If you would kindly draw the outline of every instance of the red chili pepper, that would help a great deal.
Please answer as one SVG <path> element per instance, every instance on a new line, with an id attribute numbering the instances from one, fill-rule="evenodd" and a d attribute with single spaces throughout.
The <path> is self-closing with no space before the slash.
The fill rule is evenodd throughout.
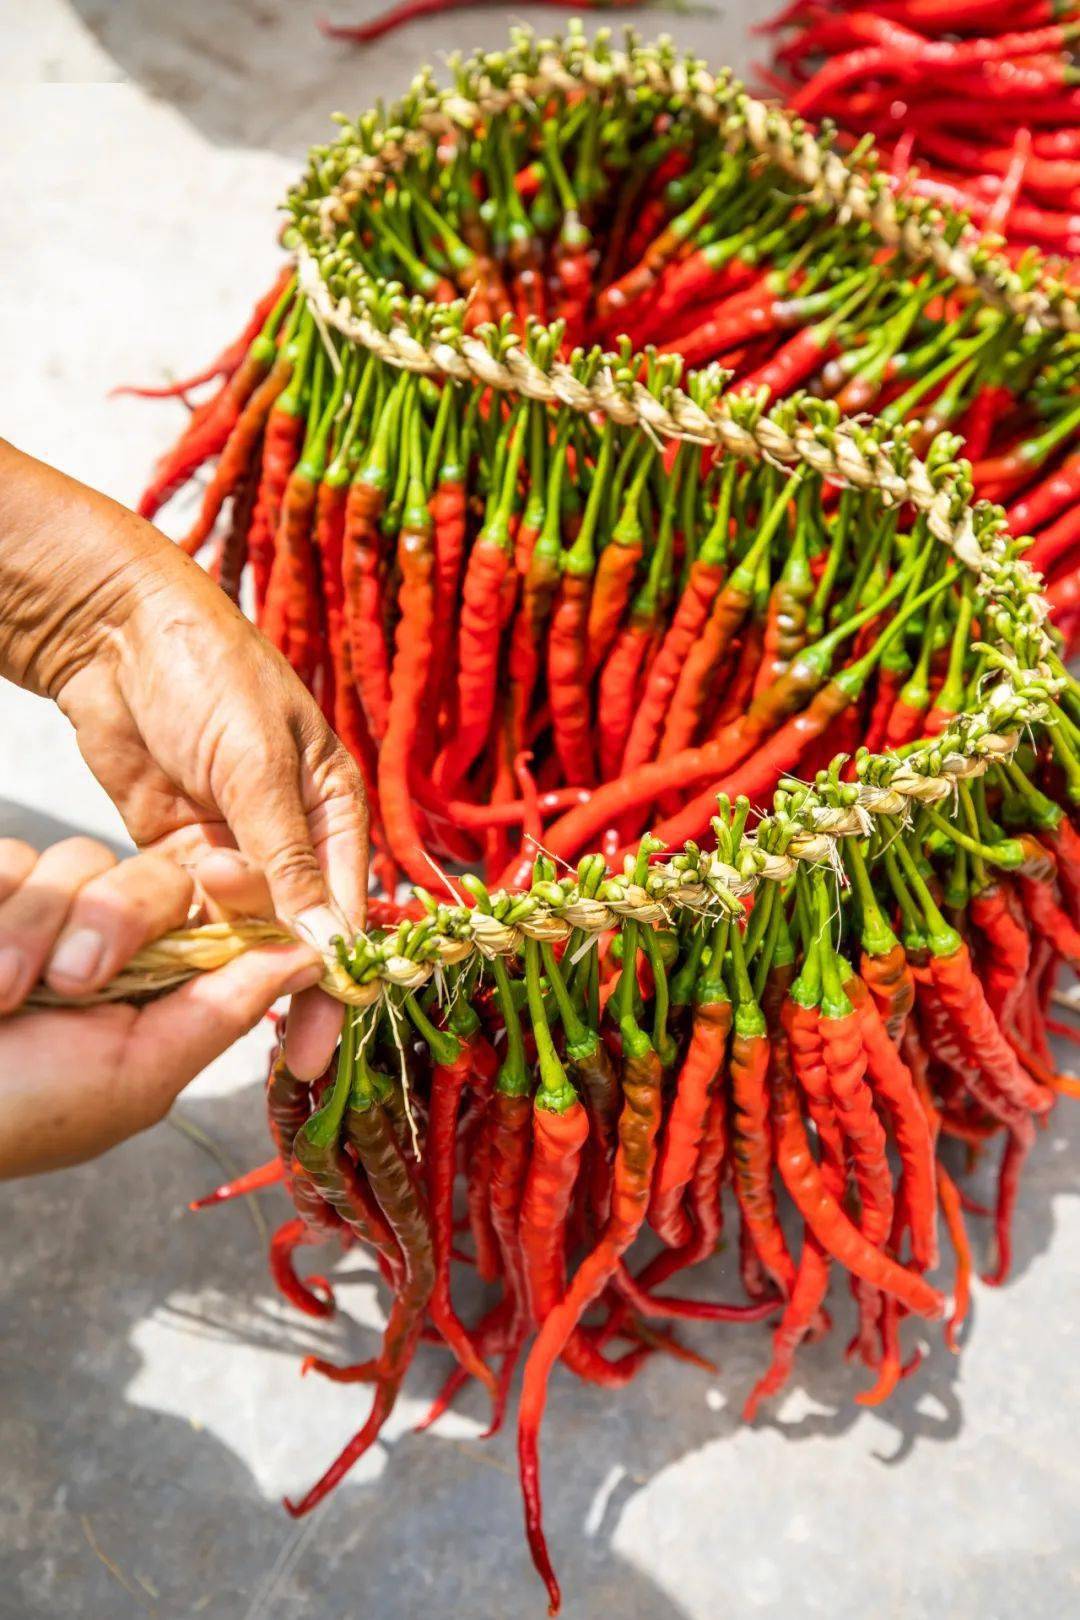
<path id="1" fill-rule="evenodd" d="M 734 1030 L 729 1068 L 733 1106 L 732 1136 L 735 1192 L 743 1222 L 754 1251 L 785 1299 L 790 1299 L 795 1283 L 796 1269 L 784 1239 L 773 1184 L 773 1156 L 769 1120 L 769 1094 L 767 1082 L 770 1059 L 770 1046 L 763 1014 L 753 994 L 747 973 L 740 931 L 734 926 L 730 933 L 735 995 Z"/>
<path id="2" fill-rule="evenodd" d="M 425 1310 L 436 1280 L 430 1226 L 412 1172 L 398 1144 L 389 1112 L 369 1093 L 355 1092 L 346 1119 L 347 1133 L 404 1262 L 379 1356 L 371 1372 L 376 1389 L 369 1418 L 325 1473 L 297 1504 L 287 1499 L 284 1506 L 293 1518 L 301 1516 L 320 1503 L 376 1440 L 392 1410 L 422 1330 Z M 314 1358 L 304 1366 L 314 1365 L 324 1373 L 350 1382 L 358 1372 L 368 1382 L 369 1369 L 340 1369 Z M 352 1057 L 352 1045 L 347 1036 L 342 1048 Z"/>
<path id="3" fill-rule="evenodd" d="M 560 1607 L 560 1592 L 543 1535 L 539 1472 L 538 1441 L 550 1370 L 563 1352 L 587 1306 L 602 1293 L 645 1218 L 656 1153 L 656 1139 L 660 1122 L 661 1062 L 650 1040 L 634 1022 L 632 994 L 637 951 L 637 925 L 629 922 L 624 932 L 624 960 L 618 1011 L 624 1051 L 624 1103 L 620 1119 L 610 1217 L 597 1245 L 581 1263 L 563 1299 L 546 1317 L 527 1360 L 519 1413 L 518 1452 L 526 1516 L 526 1533 L 535 1564 L 548 1589 L 552 1614 Z M 639 871 L 644 871 L 644 861 L 639 855 Z"/>
<path id="4" fill-rule="evenodd" d="M 618 635 L 601 672 L 596 709 L 601 774 L 607 781 L 619 771 L 636 710 L 643 670 L 656 637 L 668 588 L 673 544 L 673 531 L 669 513 L 653 551 L 648 573 L 634 600 L 627 623 Z"/>
<path id="5" fill-rule="evenodd" d="M 726 919 L 715 925 L 709 940 L 709 958 L 694 987 L 691 1033 L 678 1077 L 675 1096 L 663 1133 L 652 1185 L 648 1213 L 650 1224 L 664 1243 L 673 1248 L 683 1248 L 693 1236 L 689 1214 L 683 1204 L 685 1191 L 693 1180 L 706 1129 L 710 1098 L 720 1077 L 732 1018 L 732 1006 L 722 975 L 729 926 Z"/>
<path id="6" fill-rule="evenodd" d="M 592 783 L 595 771 L 588 684 L 588 621 L 595 564 L 595 539 L 602 506 L 606 499 L 612 452 L 612 426 L 609 420 L 604 430 L 581 527 L 569 551 L 562 556 L 562 571 L 549 630 L 547 676 L 555 746 L 564 779 L 571 786 Z"/>
<path id="7" fill-rule="evenodd" d="M 397 548 L 400 577 L 399 596 L 400 615 L 395 635 L 395 656 L 390 678 L 386 727 L 379 753 L 378 788 L 385 831 L 391 853 L 413 882 L 422 884 L 430 875 L 409 781 L 409 767 L 415 753 L 429 677 L 435 609 L 432 521 L 428 510 L 419 440 L 419 424 L 414 417 L 412 452 L 413 462 Z"/>
<path id="8" fill-rule="evenodd" d="M 343 570 L 346 630 L 353 680 L 369 732 L 378 745 L 385 735 L 389 710 L 389 653 L 386 637 L 383 591 L 384 547 L 378 523 L 386 499 L 391 443 L 399 428 L 403 396 L 399 386 L 383 404 L 364 459 L 352 479 L 346 501 L 343 547 Z"/>
<path id="9" fill-rule="evenodd" d="M 982 1281 L 989 1286 L 1002 1286 L 1011 1272 L 1012 1252 L 1011 1228 L 1022 1168 L 1032 1145 L 1030 1141 L 1015 1132 L 1011 1132 L 1006 1139 L 999 1171 L 998 1193 L 995 1214 L 996 1263 L 992 1271 L 983 1274 Z"/>
<path id="10" fill-rule="evenodd" d="M 844 989 L 855 1003 L 872 1089 L 886 1111 L 895 1138 L 902 1165 L 904 1205 L 910 1231 L 914 1263 L 919 1269 L 932 1270 L 937 1262 L 937 1241 L 935 1223 L 936 1190 L 932 1139 L 910 1070 L 897 1051 L 880 1013 L 861 978 L 854 976 L 844 981 Z"/>
<path id="11" fill-rule="evenodd" d="M 280 1158 L 276 1156 L 269 1161 L 235 1178 L 230 1182 L 220 1185 L 211 1192 L 189 1203 L 187 1208 L 193 1212 L 263 1190 L 285 1179 L 285 1168 Z"/>
<path id="12" fill-rule="evenodd" d="M 590 677 L 601 667 L 613 647 L 630 600 L 633 583 L 643 553 L 643 532 L 640 515 L 640 502 L 654 453 L 651 445 L 645 444 L 638 467 L 628 486 L 619 519 L 598 558 L 587 624 L 588 670 Z"/>
<path id="13" fill-rule="evenodd" d="M 374 379 L 374 367 L 369 365 L 355 394 L 351 410 L 319 487 L 316 504 L 315 535 L 325 607 L 330 663 L 329 691 L 324 695 L 323 708 L 331 713 L 334 728 L 361 768 L 377 837 L 382 837 L 376 785 L 377 760 L 375 746 L 357 698 L 347 626 L 344 553 L 348 485 L 352 474 L 353 450 L 359 425 L 364 418 Z"/>
<path id="14" fill-rule="evenodd" d="M 1074 554 L 1080 547 L 1080 504 L 1067 510 L 1040 532 L 1024 559 L 1033 567 L 1044 573 L 1049 573 L 1062 564 L 1068 562 L 1072 572 L 1075 568 Z"/>
<path id="15" fill-rule="evenodd" d="M 156 386 L 132 385 L 118 385 L 109 390 L 109 397 L 167 398 L 182 397 L 205 383 L 220 377 L 228 380 L 241 365 L 252 343 L 256 340 L 282 295 L 293 286 L 294 272 L 291 265 L 285 265 L 269 291 L 256 303 L 242 333 L 200 372 L 169 384 Z"/>
<path id="16" fill-rule="evenodd" d="M 780 1076 L 773 1095 L 776 1101 L 777 1160 L 784 1183 L 805 1220 L 826 1251 L 867 1284 L 893 1295 L 917 1314 L 934 1320 L 944 1314 L 944 1301 L 939 1293 L 916 1274 L 908 1271 L 871 1243 L 848 1221 L 811 1154 L 793 1086 Z M 798 1073 L 798 1046 L 794 1046 Z M 785 1018 L 791 1017 L 785 1007 Z"/>
<path id="17" fill-rule="evenodd" d="M 525 1281 L 533 1324 L 540 1327 L 565 1291 L 565 1234 L 567 1215 L 579 1167 L 580 1156 L 588 1135 L 588 1119 L 582 1104 L 575 1098 L 570 1107 L 559 1114 L 540 1104 L 534 1105 L 531 1159 L 522 1202 L 519 1236 L 525 1267 Z"/>
<path id="18" fill-rule="evenodd" d="M 1040 531 L 1052 519 L 1080 504 L 1080 450 L 1069 455 L 1059 466 L 1008 508 L 1006 513 L 1011 533 L 1024 534 Z M 1037 561 L 1033 566 L 1041 567 L 1049 565 Z M 1037 545 L 1043 541 L 1040 534 Z"/>
<path id="19" fill-rule="evenodd" d="M 435 572 L 435 621 L 433 626 L 429 696 L 437 714 L 452 674 L 451 664 L 453 635 L 456 618 L 459 583 L 465 550 L 467 504 L 463 470 L 459 458 L 453 414 L 451 414 L 446 454 L 436 489 L 431 499 L 431 513 L 434 526 Z"/>
<path id="20" fill-rule="evenodd" d="M 271 1055 L 266 1090 L 267 1119 L 288 1191 L 298 1211 L 298 1220 L 286 1222 L 274 1235 L 269 1254 L 270 1269 L 280 1291 L 300 1310 L 315 1317 L 326 1317 L 334 1311 L 334 1294 L 325 1278 L 317 1277 L 301 1282 L 292 1266 L 292 1253 L 298 1245 L 322 1243 L 345 1230 L 339 1215 L 319 1194 L 312 1182 L 297 1170 L 293 1156 L 294 1140 L 311 1113 L 312 1087 L 293 1076 L 279 1050 Z"/>
<path id="21" fill-rule="evenodd" d="M 740 248 L 749 245 L 749 232 L 741 236 L 710 243 L 667 265 L 657 285 L 655 297 L 647 309 L 634 311 L 634 320 L 630 323 L 635 344 L 639 346 L 669 333 L 675 323 L 686 319 L 687 313 L 722 299 L 726 301 L 761 282 L 763 273 L 753 260 L 737 256 Z"/>
<path id="22" fill-rule="evenodd" d="M 297 1133 L 293 1147 L 293 1161 L 324 1199 L 336 1212 L 350 1233 L 371 1248 L 386 1266 L 388 1276 L 396 1287 L 400 1275 L 401 1255 L 393 1232 L 378 1206 L 363 1175 L 346 1151 L 338 1135 L 348 1099 L 352 1079 L 342 1063 L 334 1085 L 320 1109 L 308 1119 Z"/>
<path id="23" fill-rule="evenodd" d="M 268 1257 L 272 1277 L 281 1294 L 298 1309 L 312 1317 L 327 1317 L 334 1311 L 334 1295 L 328 1280 L 321 1276 L 312 1275 L 301 1281 L 294 1269 L 292 1256 L 298 1246 L 321 1243 L 326 1239 L 302 1217 L 294 1217 L 283 1223 L 272 1235 Z"/>
<path id="24" fill-rule="evenodd" d="M 707 624 L 688 654 L 671 701 L 659 757 L 671 766 L 674 757 L 692 741 L 702 718 L 711 682 L 740 625 L 752 606 L 758 570 L 783 522 L 801 478 L 796 472 L 762 516 L 752 543 L 717 595 Z M 679 784 L 673 779 L 668 785 L 673 787 Z"/>
<path id="25" fill-rule="evenodd" d="M 211 409 L 216 432 L 225 432 L 218 464 L 203 496 L 198 519 L 181 544 L 188 555 L 195 555 L 210 534 L 227 497 L 237 493 L 255 459 L 271 409 L 291 379 L 295 354 L 288 342 L 279 348 L 275 337 L 295 293 L 295 280 L 290 272 L 284 272 L 276 285 L 278 291 L 259 326 L 247 341 L 244 357 Z"/>
<path id="26" fill-rule="evenodd" d="M 523 417 L 519 414 L 511 432 L 502 483 L 491 495 L 486 520 L 470 551 L 460 598 L 456 731 L 436 766 L 436 783 L 449 795 L 469 769 L 488 739 L 496 696 L 498 660 L 503 622 L 503 591 L 512 560 L 510 518 L 523 447 Z"/>
<path id="27" fill-rule="evenodd" d="M 483 1383 L 494 1398 L 497 1390 L 494 1375 L 479 1355 L 453 1306 L 450 1287 L 450 1253 L 453 1235 L 453 1192 L 457 1125 L 460 1100 L 474 1063 L 469 1037 L 434 1028 L 411 995 L 406 998 L 406 1008 L 430 1048 L 434 1062 L 432 1074 L 427 1141 L 425 1148 L 427 1194 L 432 1228 L 435 1280 L 428 1308 L 433 1322 L 463 1368 Z"/>
<path id="28" fill-rule="evenodd" d="M 265 594 L 256 596 L 256 617 L 261 627 L 267 618 L 272 620 L 270 637 L 282 651 L 286 651 L 285 624 L 280 601 L 273 603 L 270 596 L 282 506 L 290 476 L 300 457 L 307 428 L 305 394 L 314 339 L 314 325 L 309 319 L 302 322 L 293 350 L 293 367 L 287 386 L 279 393 L 268 414 L 263 445 L 262 472 L 252 523 L 249 546 L 256 586 L 262 583 Z"/>
<path id="29" fill-rule="evenodd" d="M 714 523 L 690 569 L 679 603 L 651 668 L 628 737 L 620 771 L 625 774 L 653 758 L 665 718 L 683 668 L 708 619 L 724 578 L 728 546 L 731 498 L 734 485 L 735 463 L 731 463 L 725 472 Z"/>
<path id="30" fill-rule="evenodd" d="M 818 1028 L 830 1094 L 838 1121 L 849 1147 L 861 1206 L 860 1231 L 876 1247 L 885 1243 L 893 1223 L 893 1191 L 883 1126 L 874 1108 L 872 1095 L 866 1079 L 867 1059 L 862 1020 L 842 988 L 840 968 L 829 935 L 830 902 L 825 880 L 819 872 L 815 878 L 823 990 Z"/>
<path id="31" fill-rule="evenodd" d="M 1080 962 L 1080 932 L 1060 904 L 1055 894 L 1053 880 L 1028 874 L 1022 867 L 1017 875 L 1026 912 L 1037 932 L 1053 946 L 1056 954 L 1075 968 Z"/>
<path id="32" fill-rule="evenodd" d="M 290 473 L 283 494 L 272 569 L 266 597 L 263 631 L 274 644 L 282 647 L 292 665 L 309 689 L 314 689 L 328 652 L 324 635 L 325 618 L 313 546 L 312 530 L 318 488 L 326 468 L 326 445 L 336 414 L 340 410 L 344 387 L 343 369 L 325 405 L 321 397 L 322 352 L 316 358 L 315 376 L 307 409 L 309 424 L 301 457 Z"/>
<path id="33" fill-rule="evenodd" d="M 263 381 L 272 364 L 280 364 L 281 388 L 287 384 L 295 351 L 286 343 L 276 358 L 272 345 L 268 356 L 265 346 L 257 341 L 249 352 L 249 360 L 234 373 L 204 413 L 200 412 L 171 451 L 157 462 L 153 479 L 142 495 L 136 509 L 141 516 L 150 520 L 204 463 L 222 452 L 248 399 Z"/>
<path id="34" fill-rule="evenodd" d="M 707 216 L 724 184 L 722 176 L 701 188 L 688 208 L 671 220 L 661 233 L 651 242 L 634 265 L 614 283 L 601 291 L 596 300 L 596 318 L 602 324 L 609 324 L 613 319 L 624 320 L 626 310 L 655 285 L 663 268 L 692 235 Z"/>

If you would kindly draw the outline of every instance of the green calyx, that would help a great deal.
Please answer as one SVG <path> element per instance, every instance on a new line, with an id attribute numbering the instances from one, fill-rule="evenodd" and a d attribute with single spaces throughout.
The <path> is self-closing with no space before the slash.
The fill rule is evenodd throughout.
<path id="1" fill-rule="evenodd" d="M 831 936 L 831 917 L 834 912 L 824 874 L 816 869 L 813 875 L 813 889 L 820 955 L 822 987 L 821 1010 L 824 1017 L 835 1019 L 847 1016 L 852 1012 L 852 1005 L 844 990 L 839 966 Z"/>
<path id="2" fill-rule="evenodd" d="M 312 1147 L 325 1150 L 337 1141 L 353 1087 L 359 1014 L 348 1009 L 344 1022 L 334 1083 L 328 1096 L 321 1106 L 301 1127 L 301 1134 Z"/>
<path id="3" fill-rule="evenodd" d="M 460 1060 L 462 1053 L 462 1043 L 449 1031 L 441 1030 L 434 1026 L 418 1003 L 414 994 L 410 992 L 404 997 L 404 1005 L 417 1030 L 426 1041 L 436 1064 L 442 1067 L 450 1067 Z"/>
<path id="4" fill-rule="evenodd" d="M 507 1052 L 496 1077 L 496 1090 L 506 1096 L 529 1096 L 533 1088 L 527 1062 L 519 1013 L 506 964 L 500 957 L 494 957 L 492 965 L 507 1037 Z"/>
<path id="5" fill-rule="evenodd" d="M 537 1053 L 540 1083 L 534 1104 L 557 1114 L 566 1113 L 577 1101 L 577 1095 L 560 1060 L 551 1035 L 540 977 L 540 948 L 537 941 L 530 938 L 525 942 L 525 971 L 529 1010 Z"/>

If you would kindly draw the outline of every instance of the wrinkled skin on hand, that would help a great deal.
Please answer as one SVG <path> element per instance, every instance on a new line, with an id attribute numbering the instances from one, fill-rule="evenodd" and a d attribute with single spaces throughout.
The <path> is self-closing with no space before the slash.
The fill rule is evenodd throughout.
<path id="1" fill-rule="evenodd" d="M 360 773 L 284 660 L 189 558 L 133 513 L 0 441 L 0 593 L 6 605 L 0 631 L 0 673 L 55 700 L 73 724 L 82 755 L 117 807 L 136 845 L 189 862 L 215 846 L 235 846 L 266 873 L 275 912 L 325 947 L 334 933 L 364 924 L 367 870 L 367 816 Z M 313 1077 L 322 1071 L 340 1026 L 340 1009 L 319 994 L 302 997 L 290 1018 L 289 1060 L 296 1073 Z"/>

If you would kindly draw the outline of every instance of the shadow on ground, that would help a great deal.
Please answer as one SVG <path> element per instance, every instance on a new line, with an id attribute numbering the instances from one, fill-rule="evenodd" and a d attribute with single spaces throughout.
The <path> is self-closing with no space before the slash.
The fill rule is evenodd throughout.
<path id="1" fill-rule="evenodd" d="M 326 139 L 329 114 L 336 108 L 354 115 L 383 97 L 393 100 L 422 62 L 439 67 L 451 50 L 502 46 L 511 22 L 527 22 L 546 35 L 566 28 L 566 12 L 533 4 L 507 9 L 481 4 L 446 19 L 435 17 L 414 24 L 363 48 L 325 39 L 316 26 L 320 15 L 342 22 L 360 22 L 382 11 L 391 0 L 190 0 L 165 12 L 158 0 L 69 0 L 75 14 L 122 71 L 156 98 L 168 103 L 216 145 L 244 145 L 299 157 L 311 142 Z M 671 9 L 644 7 L 627 20 L 643 33 L 674 32 L 680 43 L 743 72 L 748 62 L 748 28 L 769 10 L 768 0 L 697 10 L 673 17 Z"/>
<path id="2" fill-rule="evenodd" d="M 71 837 L 86 836 L 85 828 L 31 807 L 0 796 L 0 837 L 21 839 L 40 851 L 53 844 Z M 131 854 L 133 846 L 123 844 L 118 840 L 99 837 L 98 841 L 104 843 L 118 855 Z"/>

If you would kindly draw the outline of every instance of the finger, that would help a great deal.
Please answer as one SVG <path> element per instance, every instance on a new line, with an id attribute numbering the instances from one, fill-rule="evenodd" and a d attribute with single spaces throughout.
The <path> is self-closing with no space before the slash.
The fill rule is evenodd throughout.
<path id="1" fill-rule="evenodd" d="M 74 837 L 49 847 L 38 859 L 25 881 L 0 904 L 0 1014 L 19 1006 L 38 979 L 64 925 L 74 897 L 86 883 L 117 864 L 115 855 L 104 846 L 86 837 Z"/>
<path id="2" fill-rule="evenodd" d="M 286 1022 L 284 1048 L 288 1066 L 299 1080 L 314 1081 L 324 1072 L 332 1057 L 343 1026 L 344 1006 L 320 990 L 307 990 L 292 997 Z"/>
<path id="3" fill-rule="evenodd" d="M 369 850 L 369 818 L 362 777 L 352 758 L 326 728 L 303 749 L 301 786 L 313 842 L 332 897 L 354 928 L 363 928 L 366 916 Z"/>
<path id="4" fill-rule="evenodd" d="M 226 921 L 239 917 L 274 917 L 273 903 L 266 877 L 238 852 L 221 851 L 201 862 L 194 876 L 206 895 L 208 916 Z M 293 1070 L 299 1078 L 317 1078 L 325 1070 L 336 1045 L 343 1019 L 343 1008 L 320 991 L 308 991 L 292 997 L 287 1028 L 288 1053 L 302 1066 Z M 310 937 L 317 937 L 320 950 L 328 948 L 330 937 L 341 930 L 333 915 L 319 908 L 307 918 L 320 926 L 303 930 Z"/>
<path id="5" fill-rule="evenodd" d="M 315 908 L 298 920 L 323 951 L 331 947 L 335 934 L 363 927 L 366 919 L 368 856 L 368 815 L 362 780 L 355 763 L 319 719 L 304 745 L 301 781 L 314 846 L 332 897 L 333 909 Z M 289 1008 L 285 1039 L 287 1061 L 298 1078 L 313 1080 L 323 1073 L 333 1055 L 343 1024 L 343 1007 L 321 992 L 310 992 L 294 997 Z"/>
<path id="6" fill-rule="evenodd" d="M 44 975 L 48 984 L 60 994 L 85 995 L 105 986 L 131 959 L 142 946 L 186 923 L 195 887 L 189 874 L 160 854 L 146 853 L 119 863 L 84 885 L 71 901 L 65 924 L 50 954 Z"/>
<path id="7" fill-rule="evenodd" d="M 179 989 L 143 1009 L 130 1038 L 123 1071 L 136 1091 L 127 1104 L 139 1117 L 138 1129 L 161 1119 L 185 1085 L 259 1021 L 279 997 L 312 986 L 319 978 L 323 964 L 307 946 L 297 944 L 259 948 L 246 952 L 215 972 L 200 974 Z"/>
<path id="8" fill-rule="evenodd" d="M 299 759 L 295 753 L 288 756 L 278 748 L 242 777 L 242 786 L 228 794 L 229 802 L 222 805 L 241 852 L 266 874 L 276 913 L 290 923 L 315 910 L 328 907 L 329 897 L 326 879 L 318 860 L 301 795 Z"/>
<path id="9" fill-rule="evenodd" d="M 0 903 L 16 889 L 23 884 L 38 860 L 38 852 L 24 841 L 13 838 L 0 838 Z"/>
<path id="10" fill-rule="evenodd" d="M 177 863 L 189 868 L 193 867 L 210 854 L 220 849 L 235 849 L 235 840 L 223 822 L 202 821 L 190 823 L 141 846 L 144 849 L 163 854 Z"/>
<path id="11" fill-rule="evenodd" d="M 202 898 L 206 914 L 212 921 L 229 921 L 236 918 L 272 918 L 274 914 L 273 902 L 265 875 L 251 864 L 239 851 L 220 849 L 208 855 L 195 866 L 192 873 Z"/>

